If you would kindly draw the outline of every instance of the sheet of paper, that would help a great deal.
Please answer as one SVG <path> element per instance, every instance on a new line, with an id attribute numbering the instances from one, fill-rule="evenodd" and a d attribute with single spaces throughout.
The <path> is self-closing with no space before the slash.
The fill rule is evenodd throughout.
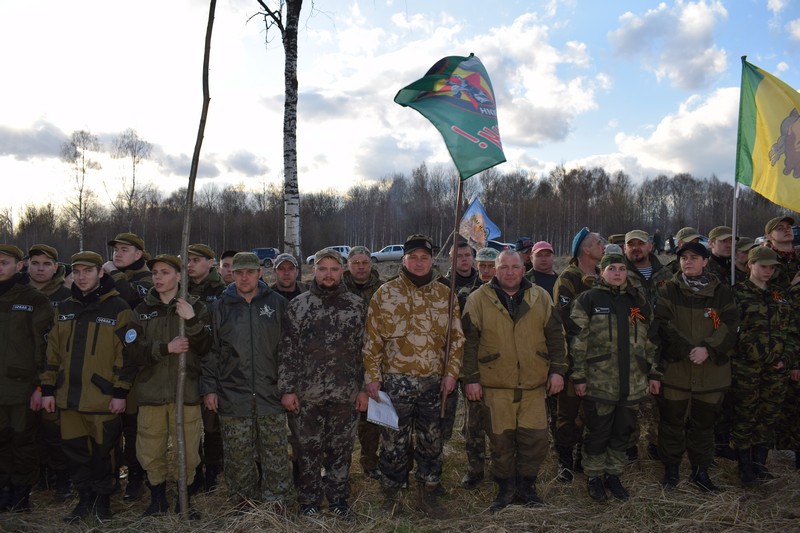
<path id="1" fill-rule="evenodd" d="M 368 401 L 367 420 L 370 422 L 396 430 L 399 430 L 398 421 L 398 416 L 394 408 L 390 398 L 384 391 L 379 391 L 380 402 L 377 402 L 370 397 Z"/>

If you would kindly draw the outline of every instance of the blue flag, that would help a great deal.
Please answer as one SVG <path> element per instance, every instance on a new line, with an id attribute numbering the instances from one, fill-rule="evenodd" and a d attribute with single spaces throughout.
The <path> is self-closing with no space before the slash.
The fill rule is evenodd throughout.
<path id="1" fill-rule="evenodd" d="M 501 231 L 489 218 L 482 204 L 478 198 L 475 198 L 468 207 L 463 216 L 459 226 L 459 234 L 467 240 L 471 247 L 477 250 L 486 247 L 487 240 L 496 238 L 501 235 Z"/>

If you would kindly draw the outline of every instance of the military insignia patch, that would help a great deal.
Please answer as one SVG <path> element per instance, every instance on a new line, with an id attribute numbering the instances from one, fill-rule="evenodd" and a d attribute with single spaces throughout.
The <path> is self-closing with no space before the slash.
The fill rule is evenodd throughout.
<path id="1" fill-rule="evenodd" d="M 125 334 L 125 340 L 126 344 L 130 344 L 134 342 L 137 338 L 137 333 L 135 329 L 129 329 Z"/>

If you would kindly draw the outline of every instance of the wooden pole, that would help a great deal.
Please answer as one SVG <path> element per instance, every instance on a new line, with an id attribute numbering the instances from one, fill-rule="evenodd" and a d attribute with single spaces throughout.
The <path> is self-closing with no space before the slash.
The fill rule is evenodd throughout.
<path id="1" fill-rule="evenodd" d="M 203 101 L 199 125 L 192 160 L 186 196 L 181 248 L 181 256 L 185 263 L 188 259 L 188 249 L 191 225 L 191 217 L 195 185 L 210 100 L 208 78 L 211 39 L 215 12 L 216 0 L 210 0 L 210 4 L 204 48 L 204 56 L 202 78 Z M 180 514 L 185 518 L 189 510 L 188 501 L 186 454 L 186 445 L 184 429 L 184 404 L 186 373 L 186 354 L 182 352 L 179 356 L 179 371 L 176 386 L 176 443 L 178 459 L 178 483 Z M 180 297 L 186 301 L 188 290 L 188 274 L 184 268 L 180 290 Z M 185 321 L 180 320 L 179 336 L 185 336 Z"/>
<path id="2" fill-rule="evenodd" d="M 451 253 L 450 286 L 450 292 L 448 310 L 447 332 L 446 336 L 444 362 L 442 377 L 445 376 L 449 360 L 452 340 L 453 313 L 456 295 L 455 286 L 456 282 L 457 252 L 458 236 L 460 220 L 460 211 L 463 193 L 463 180 L 459 178 L 455 211 L 455 221 L 453 235 L 453 243 L 452 247 L 455 253 Z M 445 405 L 447 397 L 443 389 L 441 396 L 440 418 L 444 418 L 445 410 Z"/>

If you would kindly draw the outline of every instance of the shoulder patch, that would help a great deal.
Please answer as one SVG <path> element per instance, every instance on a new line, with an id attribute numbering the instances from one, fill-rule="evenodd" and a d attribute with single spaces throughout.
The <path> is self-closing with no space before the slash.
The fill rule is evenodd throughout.
<path id="1" fill-rule="evenodd" d="M 134 342 L 137 338 L 137 333 L 135 329 L 130 329 L 126 331 L 125 335 L 125 339 L 124 339 L 126 344 L 130 344 Z"/>
<path id="2" fill-rule="evenodd" d="M 157 317 L 158 315 L 158 311 L 156 310 L 149 314 L 143 313 L 139 314 L 139 319 L 143 321 L 151 320 L 152 319 Z"/>
<path id="3" fill-rule="evenodd" d="M 140 284 L 137 284 L 137 288 L 139 296 L 143 297 L 147 295 L 149 289 L 145 286 Z"/>
<path id="4" fill-rule="evenodd" d="M 610 314 L 610 308 L 606 307 L 593 307 L 592 312 L 592 314 Z"/>
<path id="5" fill-rule="evenodd" d="M 75 319 L 75 315 L 74 313 L 72 314 L 59 314 L 58 316 L 58 320 L 61 321 L 70 321 Z"/>
<path id="6" fill-rule="evenodd" d="M 11 309 L 11 311 L 18 311 L 33 312 L 33 306 L 24 304 L 12 304 Z"/>
<path id="7" fill-rule="evenodd" d="M 559 295 L 559 305 L 562 307 L 568 306 L 572 299 L 566 296 Z"/>
<path id="8" fill-rule="evenodd" d="M 115 319 L 103 317 L 97 317 L 96 319 L 96 323 L 100 324 L 104 324 L 108 325 L 115 326 L 117 321 Z"/>

